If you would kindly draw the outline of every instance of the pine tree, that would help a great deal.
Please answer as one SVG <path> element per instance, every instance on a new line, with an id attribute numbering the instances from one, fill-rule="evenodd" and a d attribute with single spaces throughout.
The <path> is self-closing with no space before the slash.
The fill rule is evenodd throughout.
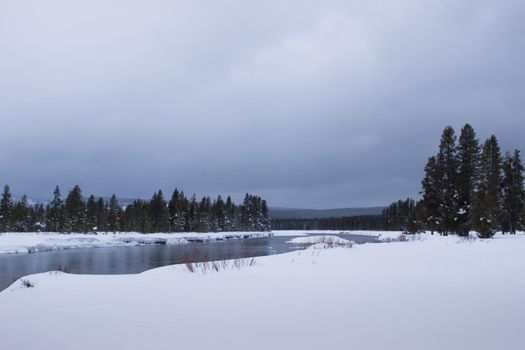
<path id="1" fill-rule="evenodd" d="M 30 218 L 31 209 L 29 205 L 28 200 L 25 194 L 14 206 L 11 215 L 11 224 L 13 229 L 17 232 L 28 232 L 31 226 Z"/>
<path id="2" fill-rule="evenodd" d="M 159 192 L 154 193 L 150 202 L 150 209 L 151 228 L 151 232 L 167 232 L 169 227 L 169 214 L 166 201 L 164 199 L 163 194 L 161 190 L 157 191 Z"/>
<path id="3" fill-rule="evenodd" d="M 471 214 L 477 186 L 478 172 L 480 153 L 480 146 L 474 130 L 468 123 L 463 128 L 459 140 L 457 153 L 459 165 L 459 169 L 457 181 L 458 197 L 458 234 L 462 236 L 468 236 L 470 230 Z"/>
<path id="4" fill-rule="evenodd" d="M 38 203 L 40 204 L 35 205 L 32 211 L 31 212 L 31 231 L 40 232 L 44 230 L 45 230 L 46 212 L 44 207 L 42 203 Z"/>
<path id="5" fill-rule="evenodd" d="M 183 192 L 179 192 L 178 189 L 175 189 L 170 200 L 168 204 L 169 217 L 170 223 L 170 232 L 180 232 L 184 231 L 185 224 L 186 218 L 187 204 L 187 200 L 185 197 Z"/>
<path id="6" fill-rule="evenodd" d="M 221 196 L 219 195 L 212 205 L 212 214 L 213 230 L 221 232 L 222 231 L 227 231 L 226 222 L 226 208 L 225 203 Z"/>
<path id="7" fill-rule="evenodd" d="M 113 194 L 110 199 L 107 211 L 107 230 L 112 232 L 116 232 L 121 230 L 120 224 L 121 222 L 121 208 L 118 202 L 118 200 L 115 194 Z"/>
<path id="8" fill-rule="evenodd" d="M 85 206 L 80 187 L 77 184 L 69 193 L 66 199 L 65 204 L 65 228 L 66 232 L 85 232 Z"/>
<path id="9" fill-rule="evenodd" d="M 443 187 L 442 182 L 443 177 L 442 172 L 437 163 L 436 157 L 432 155 L 429 159 L 425 168 L 425 176 L 422 182 L 422 187 L 424 220 L 425 226 L 429 228 L 432 232 L 439 229 L 442 225 L 443 218 L 442 209 L 442 193 L 441 188 Z"/>
<path id="10" fill-rule="evenodd" d="M 103 232 L 107 231 L 107 204 L 103 197 L 99 197 L 97 201 L 96 216 L 96 231 L 99 232 Z"/>
<path id="11" fill-rule="evenodd" d="M 480 161 L 479 178 L 479 185 L 472 215 L 472 226 L 477 231 L 480 238 L 491 238 L 499 227 L 501 211 L 501 193 L 500 189 L 501 179 L 501 155 L 499 146 L 496 137 L 493 135 L 484 143 Z"/>
<path id="12" fill-rule="evenodd" d="M 11 230 L 11 212 L 13 208 L 13 204 L 12 197 L 9 186 L 5 185 L 0 202 L 0 231 L 5 232 Z"/>
<path id="13" fill-rule="evenodd" d="M 502 190 L 502 202 L 503 206 L 502 215 L 502 228 L 503 232 L 509 232 L 514 234 L 516 230 L 521 229 L 520 216 L 524 209 L 525 193 L 523 183 L 524 179 L 523 175 L 524 169 L 521 159 L 519 150 L 515 150 L 512 156 L 508 153 L 505 155 L 502 168 L 503 169 Z"/>
<path id="14" fill-rule="evenodd" d="M 196 230 L 199 232 L 209 232 L 211 229 L 210 211 L 211 207 L 211 199 L 208 197 L 203 197 L 199 203 L 196 218 L 197 216 L 197 225 Z"/>
<path id="15" fill-rule="evenodd" d="M 56 186 L 53 195 L 53 199 L 47 207 L 46 223 L 45 227 L 46 231 L 53 232 L 64 232 L 64 207 L 60 191 L 59 186 Z"/>
<path id="16" fill-rule="evenodd" d="M 239 209 L 238 230 L 243 231 L 249 231 L 251 228 L 252 219 L 250 210 L 251 206 L 251 197 L 247 192 L 246 194 L 242 204 Z"/>
<path id="17" fill-rule="evenodd" d="M 88 232 L 96 232 L 97 230 L 97 203 L 96 199 L 94 195 L 90 195 L 90 196 L 87 201 L 86 206 L 86 228 Z"/>
<path id="18" fill-rule="evenodd" d="M 441 170 L 442 179 L 441 180 L 441 210 L 442 218 L 440 231 L 443 235 L 447 235 L 451 232 L 456 232 L 458 223 L 458 192 L 457 188 L 458 172 L 458 163 L 456 153 L 456 136 L 453 128 L 449 126 L 445 128 L 442 135 L 437 158 L 437 165 Z"/>
<path id="19" fill-rule="evenodd" d="M 266 200 L 262 200 L 261 203 L 261 211 L 262 217 L 261 219 L 262 231 L 270 231 L 271 229 L 271 220 L 269 217 L 269 211 L 268 207 L 267 202 Z"/>
<path id="20" fill-rule="evenodd" d="M 235 205 L 232 200 L 230 196 L 228 196 L 225 205 L 225 214 L 224 231 L 232 231 L 234 230 L 236 225 L 235 216 Z"/>
<path id="21" fill-rule="evenodd" d="M 185 231 L 190 232 L 194 231 L 196 229 L 197 223 L 197 217 L 198 205 L 197 203 L 195 194 L 193 194 L 190 200 L 188 205 L 188 209 L 185 222 L 186 222 Z"/>

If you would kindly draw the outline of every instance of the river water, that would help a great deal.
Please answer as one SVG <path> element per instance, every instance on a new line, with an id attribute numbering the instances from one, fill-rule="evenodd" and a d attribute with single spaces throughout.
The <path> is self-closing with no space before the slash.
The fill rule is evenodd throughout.
<path id="1" fill-rule="evenodd" d="M 264 256 L 274 254 L 284 253 L 305 248 L 305 245 L 285 243 L 294 237 L 273 237 L 263 238 L 243 239 L 172 245 L 146 245 L 123 247 L 67 249 L 34 253 L 14 254 L 0 254 L 0 291 L 4 290 L 17 279 L 26 275 L 50 271 L 59 270 L 77 274 L 134 274 L 158 267 L 169 265 L 192 262 Z M 358 244 L 375 241 L 375 237 L 371 236 L 345 234 L 336 236 L 353 241 Z M 320 235 L 313 232 L 308 235 Z"/>

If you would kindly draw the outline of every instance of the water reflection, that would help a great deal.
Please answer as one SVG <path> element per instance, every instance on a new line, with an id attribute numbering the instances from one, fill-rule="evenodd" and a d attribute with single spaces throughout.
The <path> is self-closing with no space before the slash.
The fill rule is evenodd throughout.
<path id="1" fill-rule="evenodd" d="M 26 275 L 55 270 L 64 270 L 77 274 L 128 274 L 139 273 L 153 268 L 192 261 L 218 260 L 227 259 L 262 256 L 287 252 L 304 248 L 304 246 L 286 243 L 291 237 L 270 237 L 239 240 L 231 240 L 180 245 L 152 245 L 125 247 L 72 249 L 25 254 L 14 254 L 0 255 L 0 291 L 6 288 L 15 280 Z M 346 235 L 341 237 L 353 240 L 358 243 L 373 241 L 374 237 L 354 235 Z"/>

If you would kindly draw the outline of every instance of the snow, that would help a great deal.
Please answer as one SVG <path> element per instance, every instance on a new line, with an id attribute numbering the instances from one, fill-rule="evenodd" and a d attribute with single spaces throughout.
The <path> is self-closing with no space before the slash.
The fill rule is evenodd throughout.
<path id="1" fill-rule="evenodd" d="M 206 233 L 166 233 L 144 234 L 135 232 L 117 233 L 79 234 L 39 233 L 31 232 L 33 233 L 0 233 L 0 254 L 37 252 L 61 249 L 107 247 L 124 246 L 146 244 L 183 244 L 195 241 L 205 241 L 263 237 L 267 237 L 272 234 L 268 232 L 228 232 Z"/>
<path id="2" fill-rule="evenodd" d="M 27 289 L 19 281 L 0 293 L 0 348 L 13 350 L 26 349 L 199 349 L 460 349 L 525 349 L 525 341 L 522 332 L 525 321 L 525 234 L 499 236 L 486 240 L 423 234 L 403 242 L 355 245 L 351 248 L 300 251 L 258 258 L 254 266 L 215 271 L 190 273 L 184 265 L 167 266 L 136 275 L 113 275 L 109 276 L 75 275 L 53 272 L 24 277 L 35 286 Z"/>
<path id="3" fill-rule="evenodd" d="M 134 232 L 83 234 L 76 233 L 68 234 L 64 234 L 48 232 L 12 233 L 0 233 L 0 254 L 37 252 L 62 249 L 108 247 L 147 244 L 183 244 L 195 241 L 207 241 L 229 239 L 249 238 L 266 237 L 270 235 L 291 237 L 308 235 L 308 231 L 290 230 L 282 230 L 284 231 L 263 232 L 231 232 L 197 233 L 193 232 L 185 233 L 165 233 L 145 234 Z M 377 236 L 380 234 L 387 235 L 393 234 L 388 232 L 352 231 L 343 231 L 317 230 L 313 233 L 331 235 L 338 234 L 340 235 L 349 234 L 372 235 Z"/>
<path id="4" fill-rule="evenodd" d="M 287 241 L 287 243 L 302 244 L 319 244 L 319 243 L 323 244 L 325 243 L 329 245 L 347 245 L 352 243 L 352 241 L 335 236 L 329 235 L 324 235 L 320 236 L 315 236 L 297 237 Z"/>

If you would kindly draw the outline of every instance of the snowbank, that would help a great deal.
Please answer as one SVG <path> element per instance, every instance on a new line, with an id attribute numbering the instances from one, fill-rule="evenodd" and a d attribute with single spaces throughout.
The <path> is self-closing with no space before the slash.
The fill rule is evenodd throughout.
<path id="1" fill-rule="evenodd" d="M 524 349 L 525 299 L 525 235 L 498 236 L 490 240 L 425 235 L 406 242 L 357 245 L 350 249 L 309 250 L 258 258 L 255 265 L 232 270 L 189 273 L 182 265 L 159 268 L 137 275 L 98 276 L 46 273 L 24 277 L 35 286 L 27 289 L 19 281 L 0 293 L 0 348 L 13 350 L 26 349 L 175 349 L 412 349 L 506 349 Z"/>
<path id="2" fill-rule="evenodd" d="M 148 244 L 183 244 L 193 242 L 200 242 L 217 240 L 268 237 L 272 234 L 268 232 L 230 232 L 208 233 L 165 233 L 145 234 L 133 232 L 127 233 L 109 233 L 87 234 L 69 234 L 47 233 L 0 233 L 0 254 L 15 253 L 27 253 L 60 249 L 81 248 L 108 247 L 133 245 Z"/>
<path id="3" fill-rule="evenodd" d="M 325 243 L 331 245 L 348 245 L 352 244 L 352 241 L 335 236 L 329 235 L 324 235 L 320 236 L 315 236 L 297 237 L 290 240 L 285 243 L 302 244 L 314 244 Z"/>

